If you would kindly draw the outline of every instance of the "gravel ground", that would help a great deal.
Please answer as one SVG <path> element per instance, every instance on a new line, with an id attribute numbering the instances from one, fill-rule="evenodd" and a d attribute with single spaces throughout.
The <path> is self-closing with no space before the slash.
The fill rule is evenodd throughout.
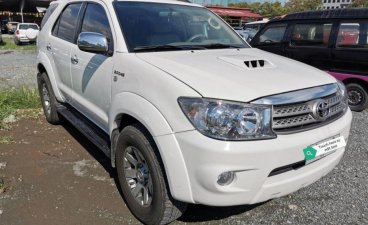
<path id="1" fill-rule="evenodd" d="M 9 187 L 6 192 L 0 195 L 0 224 L 8 225 L 69 224 L 96 224 L 100 225 L 121 224 L 127 224 L 131 225 L 140 224 L 131 214 L 125 205 L 116 185 L 116 172 L 110 165 L 108 159 L 73 128 L 68 124 L 61 126 L 50 126 L 42 117 L 35 121 L 20 121 L 11 131 L 0 131 L 0 137 L 5 136 L 13 137 L 11 144 L 0 146 L 0 178 L 4 176 L 5 182 Z M 290 195 L 261 204 L 248 206 L 226 207 L 210 207 L 199 205 L 190 205 L 186 213 L 172 224 L 176 225 L 191 224 L 195 225 L 204 224 L 254 225 L 265 224 L 295 224 L 302 225 L 319 224 L 323 225 L 368 224 L 368 139 L 368 131 L 366 127 L 368 120 L 368 110 L 360 113 L 355 113 L 346 153 L 338 166 L 329 174 L 317 182 Z"/>
<path id="2" fill-rule="evenodd" d="M 36 58 L 37 56 L 36 51 L 30 50 L 26 51 L 2 50 L 0 50 L 0 90 L 15 87 L 20 87 L 24 86 L 31 87 L 35 87 L 36 83 L 36 76 L 37 72 L 36 65 Z"/>

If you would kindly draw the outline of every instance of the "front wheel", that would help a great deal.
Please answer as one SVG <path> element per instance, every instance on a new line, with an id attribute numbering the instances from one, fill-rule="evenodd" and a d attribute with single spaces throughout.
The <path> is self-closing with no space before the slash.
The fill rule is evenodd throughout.
<path id="1" fill-rule="evenodd" d="M 121 132 L 118 138 L 116 149 L 116 164 L 119 182 L 126 202 L 131 211 L 142 223 L 151 225 L 168 224 L 182 215 L 186 208 L 186 204 L 175 200 L 171 196 L 165 178 L 165 174 L 156 145 L 147 130 L 142 126 L 138 124 L 125 127 Z"/>
<path id="2" fill-rule="evenodd" d="M 367 92 L 365 88 L 359 84 L 355 83 L 350 83 L 346 85 L 346 90 L 347 88 L 349 107 L 350 105 L 351 110 L 360 112 L 361 111 L 368 107 L 368 96 Z"/>

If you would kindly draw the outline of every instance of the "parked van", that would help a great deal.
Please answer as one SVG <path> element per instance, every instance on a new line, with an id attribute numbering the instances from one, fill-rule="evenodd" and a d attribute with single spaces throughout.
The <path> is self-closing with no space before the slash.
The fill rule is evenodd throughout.
<path id="1" fill-rule="evenodd" d="M 268 23 L 253 39 L 250 44 L 254 47 L 291 58 L 308 64 L 326 71 L 338 79 L 343 81 L 348 89 L 349 103 L 352 110 L 361 111 L 365 109 L 368 105 L 368 41 L 367 37 L 368 31 L 368 8 L 361 9 L 341 9 L 317 11 L 304 12 L 287 15 L 283 18 L 274 20 Z"/>

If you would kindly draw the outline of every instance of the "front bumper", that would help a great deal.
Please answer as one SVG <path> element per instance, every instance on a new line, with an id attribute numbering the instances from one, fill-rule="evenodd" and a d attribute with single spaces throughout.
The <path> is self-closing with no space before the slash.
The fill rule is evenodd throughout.
<path id="1" fill-rule="evenodd" d="M 215 140 L 204 136 L 197 131 L 191 131 L 174 134 L 184 159 L 190 183 L 192 198 L 195 203 L 214 206 L 227 206 L 248 204 L 252 204 L 283 196 L 296 191 L 301 188 L 311 184 L 327 174 L 339 163 L 346 149 L 339 149 L 335 152 L 317 161 L 299 168 L 273 176 L 268 176 L 272 171 L 277 168 L 304 160 L 303 149 L 312 144 L 339 134 L 343 136 L 347 140 L 349 134 L 352 117 L 351 111 L 349 109 L 346 114 L 336 121 L 325 126 L 311 130 L 294 134 L 280 135 L 275 139 L 270 140 L 231 142 Z M 235 171 L 236 177 L 234 182 L 227 186 L 221 186 L 217 184 L 217 179 L 220 174 L 229 171 Z"/>

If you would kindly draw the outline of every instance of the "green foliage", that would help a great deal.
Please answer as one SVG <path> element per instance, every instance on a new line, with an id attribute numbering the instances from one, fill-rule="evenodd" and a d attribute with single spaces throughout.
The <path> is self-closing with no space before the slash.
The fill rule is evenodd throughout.
<path id="1" fill-rule="evenodd" d="M 38 109 L 41 107 L 41 103 L 40 103 L 38 91 L 35 89 L 23 88 L 19 88 L 21 89 L 12 89 L 8 90 L 0 91 L 0 128 L 5 128 L 6 126 L 7 125 L 3 123 L 4 118 L 8 117 L 9 115 L 14 113 L 16 110 L 21 109 Z"/>
<path id="2" fill-rule="evenodd" d="M 31 44 L 25 44 L 19 45 L 19 46 L 15 44 L 13 38 L 3 37 L 3 43 L 0 43 L 0 50 L 34 50 L 36 49 L 36 45 L 35 43 Z"/>
<path id="3" fill-rule="evenodd" d="M 319 6 L 323 5 L 321 0 L 288 0 L 284 6 L 279 2 L 275 2 L 271 3 L 267 2 L 263 3 L 256 2 L 258 3 L 242 3 L 230 4 L 230 6 L 235 7 L 248 8 L 252 10 L 252 11 L 260 14 L 265 17 L 273 18 L 274 17 L 292 13 L 305 11 L 312 10 L 316 10 Z M 357 2 L 364 2 L 364 4 L 360 3 L 360 5 L 368 4 L 368 0 L 356 0 L 355 5 Z"/>
<path id="4" fill-rule="evenodd" d="M 285 8 L 286 8 L 288 13 L 300 12 L 302 11 L 315 10 L 320 6 L 322 5 L 322 1 L 320 0 L 290 0 L 285 4 Z"/>
<path id="5" fill-rule="evenodd" d="M 368 0 L 354 0 L 353 5 L 352 3 L 351 7 L 368 7 Z"/>

